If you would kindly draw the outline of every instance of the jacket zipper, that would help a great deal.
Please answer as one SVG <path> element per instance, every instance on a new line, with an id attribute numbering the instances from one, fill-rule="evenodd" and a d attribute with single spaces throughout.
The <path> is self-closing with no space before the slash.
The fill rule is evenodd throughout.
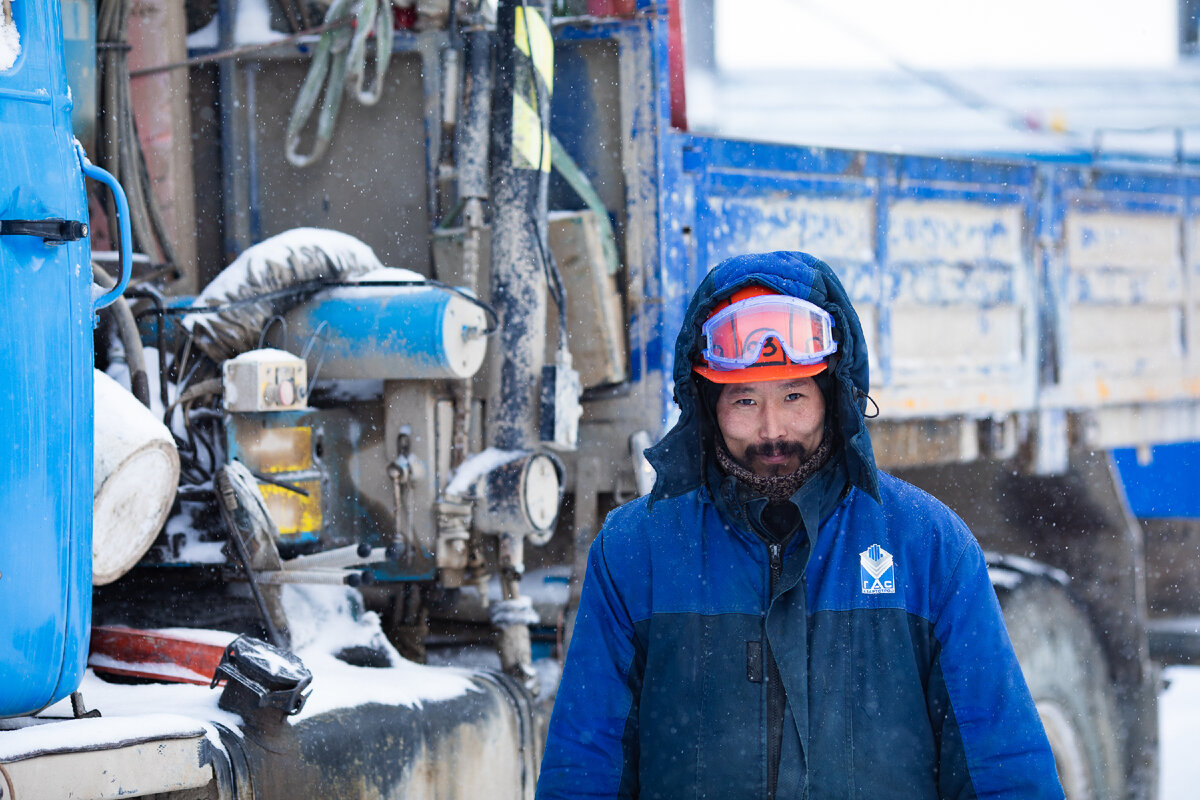
<path id="1" fill-rule="evenodd" d="M 768 788 L 767 795 L 770 800 L 774 800 L 777 790 L 778 775 L 780 758 L 780 739 L 778 735 L 782 728 L 784 705 L 784 697 L 779 671 L 774 659 L 767 636 L 764 615 L 764 649 L 767 680 L 767 730 Z M 782 544 L 773 543 L 768 546 L 769 556 L 769 587 L 767 603 L 768 612 L 782 572 Z"/>
<path id="2" fill-rule="evenodd" d="M 778 543 L 772 543 L 769 547 L 770 585 L 770 592 L 772 596 L 781 576 L 782 570 L 782 545 Z"/>

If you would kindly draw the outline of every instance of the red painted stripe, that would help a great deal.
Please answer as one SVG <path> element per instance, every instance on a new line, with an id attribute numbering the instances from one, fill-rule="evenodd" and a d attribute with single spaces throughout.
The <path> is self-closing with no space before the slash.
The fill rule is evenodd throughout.
<path id="1" fill-rule="evenodd" d="M 685 47 L 683 35 L 683 25 L 681 0 L 669 0 L 668 9 L 668 43 L 670 95 L 670 119 L 672 127 L 685 132 L 688 128 L 686 106 L 685 79 Z"/>
<path id="2" fill-rule="evenodd" d="M 119 627 L 97 626 L 92 628 L 89 658 L 89 666 L 98 672 L 125 675 L 169 682 L 193 683 L 207 685 L 214 674 L 224 652 L 224 647 L 208 642 L 189 639 L 175 632 L 170 633 Z M 156 665 L 180 667 L 209 679 L 192 679 L 156 669 Z M 95 656 L 103 656 L 106 663 L 93 663 Z M 111 665 L 108 661 L 117 662 L 120 666 Z"/>

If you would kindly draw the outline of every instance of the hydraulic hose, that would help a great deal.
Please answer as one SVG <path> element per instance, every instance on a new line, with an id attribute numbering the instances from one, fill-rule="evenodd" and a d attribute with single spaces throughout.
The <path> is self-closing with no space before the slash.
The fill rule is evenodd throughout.
<path id="1" fill-rule="evenodd" d="M 161 210 L 154 195 L 137 131 L 132 105 L 128 59 L 129 44 L 128 40 L 130 0 L 102 0 L 98 10 L 97 27 L 98 46 L 102 53 L 102 127 L 99 151 L 101 165 L 118 177 L 126 192 L 130 209 L 132 230 L 136 249 L 153 254 L 156 248 L 165 263 L 175 264 L 175 255 Z"/>
<path id="2" fill-rule="evenodd" d="M 151 406 L 149 385 L 144 352 L 136 321 L 126 299 L 119 295 L 112 304 L 100 313 L 111 312 L 116 323 L 118 335 L 124 348 L 126 361 L 130 374 L 131 391 L 135 398 L 148 408 Z M 105 289 L 110 289 L 115 285 L 115 281 L 107 272 L 97 265 L 93 265 L 93 279 Z"/>

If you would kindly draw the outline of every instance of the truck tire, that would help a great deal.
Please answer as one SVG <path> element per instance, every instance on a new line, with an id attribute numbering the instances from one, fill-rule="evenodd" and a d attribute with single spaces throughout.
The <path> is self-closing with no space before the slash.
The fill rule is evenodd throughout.
<path id="1" fill-rule="evenodd" d="M 1105 658 L 1086 616 L 1072 601 L 1062 586 L 1043 576 L 1022 575 L 1015 585 L 996 587 L 1013 646 L 1049 738 L 1067 800 L 1123 800 L 1126 796 L 1121 742 L 1112 687 Z"/>

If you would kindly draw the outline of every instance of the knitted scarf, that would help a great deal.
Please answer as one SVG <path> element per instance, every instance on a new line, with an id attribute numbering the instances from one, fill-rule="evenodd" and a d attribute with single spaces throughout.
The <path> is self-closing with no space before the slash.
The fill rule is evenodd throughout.
<path id="1" fill-rule="evenodd" d="M 752 490 L 766 496 L 771 504 L 781 503 L 787 500 L 814 474 L 830 459 L 833 437 L 827 428 L 815 452 L 802 462 L 796 471 L 789 474 L 776 476 L 761 476 L 746 468 L 735 460 L 720 437 L 716 437 L 715 446 L 715 453 L 718 466 L 725 474 L 730 475 Z"/>

